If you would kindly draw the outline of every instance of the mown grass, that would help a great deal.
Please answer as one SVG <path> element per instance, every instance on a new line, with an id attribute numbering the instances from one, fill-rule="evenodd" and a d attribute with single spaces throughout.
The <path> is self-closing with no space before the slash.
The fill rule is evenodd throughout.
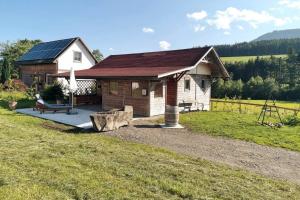
<path id="1" fill-rule="evenodd" d="M 287 108 L 300 109 L 300 102 L 284 101 L 275 101 L 275 104 L 278 106 Z M 255 103 L 264 105 L 265 104 L 265 100 L 238 100 L 241 102 L 251 103 Z M 269 99 L 268 104 L 272 104 L 273 103 L 271 99 L 270 101 Z"/>
<path id="2" fill-rule="evenodd" d="M 254 60 L 258 57 L 256 56 L 237 56 L 235 57 L 221 57 L 221 60 L 225 63 L 244 62 L 248 62 L 250 60 Z M 273 55 L 274 57 L 281 58 L 279 57 L 283 58 L 285 58 L 288 56 L 284 54 L 280 55 Z M 266 55 L 262 56 L 258 56 L 261 58 L 269 58 L 272 56 L 270 55 Z"/>
<path id="3" fill-rule="evenodd" d="M 211 110 L 214 111 L 238 112 L 240 113 L 249 114 L 256 114 L 257 116 L 261 113 L 263 105 L 265 104 L 265 100 L 237 100 L 227 99 L 229 100 L 221 99 L 214 99 L 217 100 L 221 100 L 221 102 L 216 101 L 212 101 L 211 104 Z M 298 110 L 300 110 L 300 102 L 279 101 L 275 101 L 275 105 L 277 106 L 279 112 L 282 119 L 292 115 L 296 115 L 299 116 L 300 114 Z M 271 106 L 273 105 L 273 101 L 269 100 L 266 104 Z M 275 111 L 271 114 L 277 116 L 277 113 L 273 113 L 277 110 L 273 106 L 272 110 Z M 241 103 L 251 103 L 256 104 L 258 105 L 240 104 Z M 289 110 L 290 108 L 294 110 Z"/>
<path id="4" fill-rule="evenodd" d="M 0 199 L 115 199 L 300 199 L 300 186 L 283 181 L 269 179 L 255 174 L 206 161 L 183 156 L 161 149 L 139 144 L 131 143 L 93 133 L 86 133 L 47 121 L 19 114 L 0 108 Z"/>
<path id="5" fill-rule="evenodd" d="M 257 121 L 258 115 L 250 114 L 241 114 L 237 112 L 222 112 L 214 111 L 212 112 L 198 112 L 183 114 L 180 117 L 181 123 L 189 128 L 194 132 L 199 133 L 204 133 L 215 136 L 221 136 L 253 142 L 259 144 L 285 148 L 296 151 L 300 151 L 300 126 L 285 126 L 281 128 L 277 129 L 271 128 L 267 126 L 258 125 Z M 266 118 L 266 121 L 275 121 L 279 119 L 270 118 Z"/>

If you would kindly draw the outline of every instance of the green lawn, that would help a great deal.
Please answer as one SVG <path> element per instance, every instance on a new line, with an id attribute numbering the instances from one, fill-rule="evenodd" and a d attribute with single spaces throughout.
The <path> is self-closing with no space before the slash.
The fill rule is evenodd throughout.
<path id="1" fill-rule="evenodd" d="M 259 175 L 198 159 L 194 159 L 149 146 L 131 143 L 93 133 L 86 133 L 73 130 L 68 127 L 43 120 L 19 114 L 0 108 L 0 199 L 114 199 L 241 199 L 300 199 L 300 186 L 283 181 L 269 179 Z M 184 115 L 186 119 L 189 115 Z"/>
<path id="2" fill-rule="evenodd" d="M 242 62 L 247 62 L 247 61 L 256 59 L 257 56 L 237 56 L 235 57 L 221 57 L 221 60 L 226 63 L 227 61 L 227 63 Z M 280 57 L 285 58 L 288 56 L 284 54 L 282 55 L 275 55 L 273 56 L 278 58 Z M 266 55 L 264 56 L 258 56 L 261 58 L 270 58 L 270 55 Z"/>
<path id="3" fill-rule="evenodd" d="M 257 118 L 263 108 L 261 107 L 265 104 L 265 100 L 234 100 L 230 99 L 226 100 L 222 99 L 214 99 L 217 100 L 221 100 L 221 102 L 212 102 L 211 107 L 212 111 L 225 111 L 238 112 L 250 114 L 254 114 L 258 115 L 256 116 Z M 279 101 L 275 101 L 275 105 L 279 107 L 278 110 L 282 118 L 284 118 L 295 114 L 296 111 L 284 109 L 285 108 L 290 108 L 298 110 L 300 109 L 300 102 Z M 259 104 L 260 106 L 244 104 L 240 105 L 239 102 L 244 103 L 248 103 Z M 268 105 L 273 105 L 273 101 L 268 101 Z M 300 112 L 296 113 L 297 114 L 299 118 L 300 116 Z M 275 111 L 275 108 L 272 109 Z M 235 103 L 230 103 L 233 102 Z"/>
<path id="4" fill-rule="evenodd" d="M 279 129 L 275 129 L 257 124 L 258 115 L 248 114 L 240 114 L 236 112 L 196 112 L 192 113 L 182 114 L 180 119 L 181 123 L 188 127 L 193 131 L 197 133 L 204 133 L 216 136 L 223 136 L 231 138 L 249 141 L 254 142 L 260 144 L 286 148 L 291 150 L 300 151 L 300 126 L 291 127 L 289 126 L 285 126 Z M 275 120 L 273 119 L 266 119 L 269 120 Z"/>
<path id="5" fill-rule="evenodd" d="M 276 105 L 278 106 L 287 108 L 300 109 L 300 102 L 296 102 L 282 101 L 275 101 Z M 238 101 L 250 103 L 263 104 L 261 105 L 265 104 L 265 100 L 240 100 Z M 271 104 L 274 102 L 270 101 L 267 103 Z"/>

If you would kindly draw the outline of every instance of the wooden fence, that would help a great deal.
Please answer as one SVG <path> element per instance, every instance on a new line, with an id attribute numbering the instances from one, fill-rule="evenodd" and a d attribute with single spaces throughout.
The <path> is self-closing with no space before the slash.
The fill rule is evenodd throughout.
<path id="1" fill-rule="evenodd" d="M 238 101 L 220 100 L 212 99 L 211 102 L 210 107 L 211 105 L 211 111 L 221 111 L 245 113 L 249 113 L 258 114 L 260 113 L 264 104 L 253 103 Z M 276 106 L 279 111 L 280 115 L 293 115 L 297 116 L 300 111 L 300 109 L 290 108 L 280 106 Z M 268 104 L 271 109 L 275 109 L 275 105 L 274 107 L 271 103 Z"/>

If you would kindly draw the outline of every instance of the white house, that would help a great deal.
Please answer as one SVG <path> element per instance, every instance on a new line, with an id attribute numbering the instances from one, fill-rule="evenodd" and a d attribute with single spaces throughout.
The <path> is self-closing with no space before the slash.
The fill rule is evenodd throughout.
<path id="1" fill-rule="evenodd" d="M 88 69 L 95 65 L 97 62 L 92 53 L 82 40 L 80 37 L 73 38 L 53 41 L 40 43 L 31 48 L 28 52 L 23 55 L 16 63 L 19 67 L 22 81 L 27 85 L 30 86 L 32 85 L 34 79 L 38 81 L 38 84 L 41 88 L 44 84 L 48 82 L 48 74 L 55 74 L 59 73 L 68 72 L 73 65 L 75 70 L 81 70 Z"/>

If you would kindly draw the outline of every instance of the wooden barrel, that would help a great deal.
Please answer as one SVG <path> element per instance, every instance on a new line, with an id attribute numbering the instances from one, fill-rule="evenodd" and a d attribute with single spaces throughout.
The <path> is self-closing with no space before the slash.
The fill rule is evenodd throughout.
<path id="1" fill-rule="evenodd" d="M 178 106 L 174 106 L 166 105 L 165 112 L 165 125 L 169 127 L 176 127 L 178 125 L 179 119 L 179 111 Z"/>

